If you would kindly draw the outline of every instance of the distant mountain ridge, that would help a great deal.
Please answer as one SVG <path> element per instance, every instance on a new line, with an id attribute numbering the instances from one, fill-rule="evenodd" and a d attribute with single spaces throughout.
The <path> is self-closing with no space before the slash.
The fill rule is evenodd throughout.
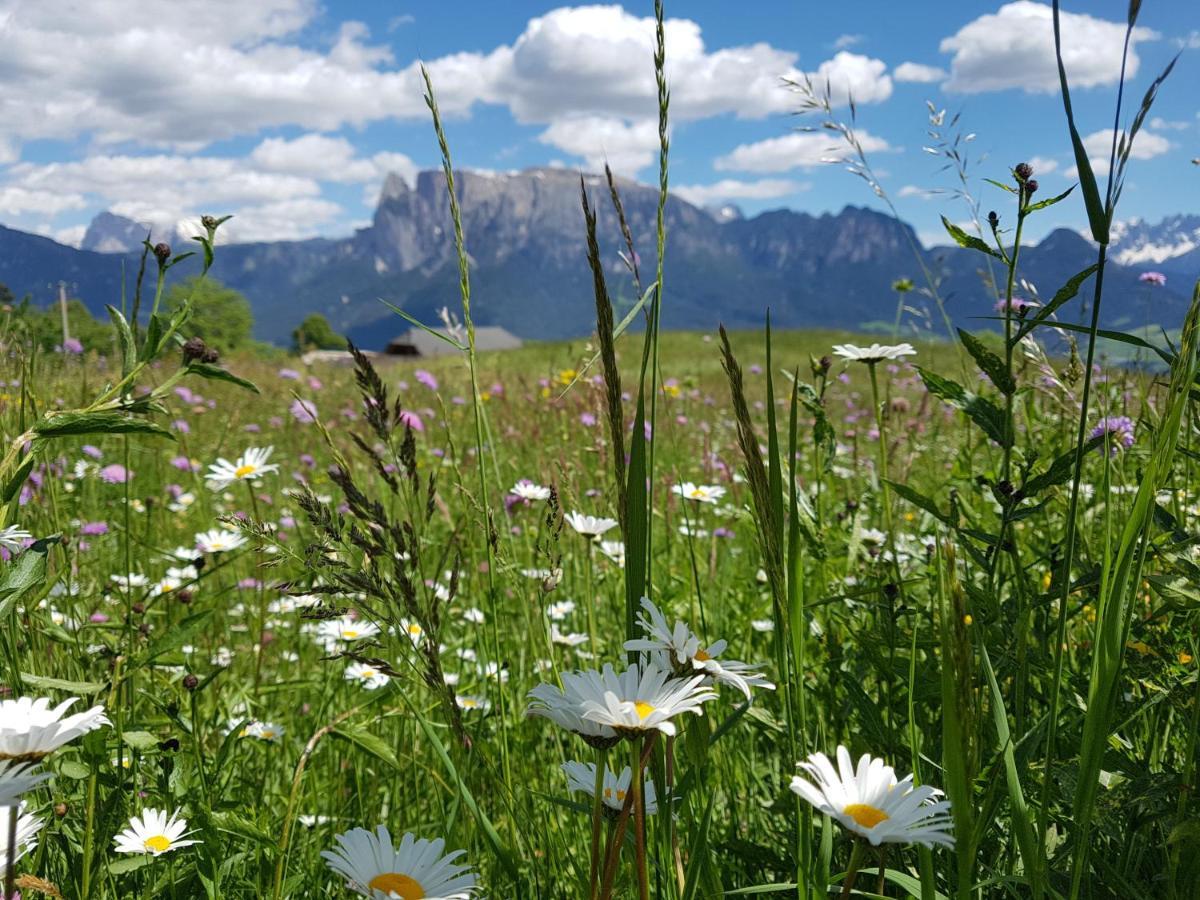
<path id="1" fill-rule="evenodd" d="M 957 247 L 924 249 L 910 226 L 877 211 L 853 207 L 817 216 L 782 208 L 747 218 L 734 208 L 703 209 L 672 195 L 666 206 L 665 328 L 758 327 L 768 306 L 779 327 L 861 327 L 894 319 L 896 299 L 890 285 L 903 276 L 923 285 L 914 249 L 936 277 L 948 310 L 959 324 L 986 328 L 973 318 L 992 315 L 983 257 Z M 458 271 L 444 177 L 440 171 L 426 171 L 411 186 L 394 173 L 385 179 L 371 224 L 346 238 L 219 245 L 212 275 L 249 296 L 259 338 L 285 344 L 293 328 L 310 312 L 320 312 L 364 347 L 379 347 L 407 327 L 377 300 L 382 297 L 427 322 L 435 319 L 438 308 L 458 306 Z M 553 168 L 494 175 L 464 170 L 455 174 L 471 271 L 474 315 L 479 325 L 498 325 L 529 338 L 566 338 L 591 332 L 594 312 L 577 172 Z M 104 212 L 94 219 L 79 250 L 0 226 L 0 278 L 19 296 L 28 292 L 40 303 L 48 302 L 61 279 L 97 313 L 120 296 L 121 266 L 132 273 L 147 226 Z M 1170 269 L 1169 285 L 1155 294 L 1154 314 L 1163 324 L 1176 325 L 1186 304 L 1186 279 L 1200 273 L 1200 257 L 1185 244 L 1200 233 L 1200 216 L 1169 219 L 1161 233 L 1143 223 L 1131 223 L 1116 246 L 1131 265 L 1111 265 L 1106 282 L 1108 324 L 1143 320 L 1146 291 L 1136 278 L 1146 268 Z M 1061 229 L 1022 253 L 1022 275 L 1047 296 L 1095 259 L 1092 244 L 1074 232 Z M 636 292 L 618 253 L 625 248 L 603 178 L 583 176 L 597 215 L 601 248 L 612 295 L 627 307 Z M 657 189 L 623 180 L 618 184 L 646 284 L 653 277 Z M 1180 250 L 1149 267 L 1142 262 L 1164 247 Z M 172 232 L 165 238 L 179 249 L 187 236 Z M 172 271 L 187 274 L 193 259 Z"/>

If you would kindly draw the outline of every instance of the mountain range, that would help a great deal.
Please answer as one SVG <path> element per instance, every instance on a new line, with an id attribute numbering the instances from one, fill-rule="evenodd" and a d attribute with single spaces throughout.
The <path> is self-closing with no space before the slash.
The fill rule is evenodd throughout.
<path id="1" fill-rule="evenodd" d="M 896 305 L 893 281 L 907 276 L 920 288 L 927 283 L 922 266 L 936 279 L 949 315 L 966 327 L 989 327 L 975 318 L 993 315 L 985 257 L 959 246 L 923 248 L 911 226 L 874 210 L 848 206 L 836 214 L 813 215 L 784 208 L 744 218 L 734 207 L 706 210 L 672 195 L 666 206 L 667 239 L 663 325 L 668 328 L 760 327 L 768 306 L 776 326 L 866 329 L 893 321 Z M 379 348 L 408 326 L 379 302 L 380 297 L 431 323 L 441 307 L 459 308 L 458 267 L 443 173 L 427 170 L 410 185 L 395 173 L 385 179 L 371 224 L 344 238 L 219 245 L 212 275 L 251 299 L 259 339 L 286 344 L 294 327 L 310 312 L 323 313 L 335 328 L 366 348 Z M 564 338 L 589 334 L 595 324 L 592 279 L 586 260 L 578 173 L 549 167 L 502 175 L 465 171 L 455 173 L 471 270 L 473 315 L 478 325 L 498 325 L 527 338 Z M 123 270 L 131 283 L 146 226 L 108 212 L 96 216 L 78 249 L 0 225 L 0 278 L 18 297 L 29 293 L 38 304 L 52 303 L 60 280 L 100 316 L 105 303 L 119 302 Z M 1106 279 L 1105 325 L 1124 328 L 1152 321 L 1173 328 L 1182 320 L 1192 282 L 1200 272 L 1200 216 L 1174 216 L 1156 225 L 1134 220 L 1121 225 Z M 1021 251 L 1021 276 L 1048 299 L 1068 278 L 1095 260 L 1094 244 L 1080 234 L 1063 228 Z M 612 295 L 627 308 L 635 299 L 632 281 L 619 255 L 625 244 L 602 177 L 586 176 Z M 621 197 L 646 283 L 653 279 L 657 189 L 622 180 Z M 1168 274 L 1167 287 L 1151 290 L 1138 279 L 1149 268 Z M 152 237 L 182 248 L 191 241 L 169 233 Z M 172 270 L 172 275 L 196 272 L 191 259 Z M 1072 302 L 1061 316 L 1069 322 L 1081 309 Z M 910 306 L 927 305 L 920 296 L 909 294 Z M 936 312 L 930 327 L 945 331 Z"/>

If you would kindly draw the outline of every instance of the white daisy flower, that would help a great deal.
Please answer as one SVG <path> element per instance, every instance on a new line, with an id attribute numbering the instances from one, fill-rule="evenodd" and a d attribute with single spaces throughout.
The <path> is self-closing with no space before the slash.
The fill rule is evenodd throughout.
<path id="1" fill-rule="evenodd" d="M 421 625 L 415 621 L 401 618 L 401 630 L 410 640 L 415 647 L 419 645 L 424 635 L 424 631 Z"/>
<path id="2" fill-rule="evenodd" d="M 579 735 L 590 746 L 603 749 L 613 747 L 620 739 L 610 726 L 584 719 L 582 705 L 585 694 L 595 695 L 597 688 L 588 689 L 584 684 L 592 680 L 599 681 L 599 673 L 591 672 L 565 672 L 560 675 L 562 687 L 547 683 L 539 684 L 529 691 L 528 696 L 531 702 L 525 715 L 547 718 L 567 730 Z"/>
<path id="3" fill-rule="evenodd" d="M 195 494 L 191 492 L 184 492 L 168 504 L 168 510 L 172 512 L 186 512 L 194 503 L 196 499 Z"/>
<path id="4" fill-rule="evenodd" d="M 462 618 L 466 621 L 475 624 L 482 624 L 485 620 L 485 615 L 482 610 L 473 607 L 467 609 L 462 612 Z"/>
<path id="5" fill-rule="evenodd" d="M 237 481 L 257 481 L 265 474 L 278 471 L 278 465 L 266 463 L 273 452 L 273 447 L 259 448 L 251 448 L 247 449 L 234 463 L 219 457 L 217 463 L 210 466 L 206 478 L 206 483 L 210 490 L 218 493 Z"/>
<path id="6" fill-rule="evenodd" d="M 598 545 L 601 553 L 607 557 L 619 567 L 624 568 L 625 564 L 625 545 L 623 541 L 617 541 L 601 540 Z"/>
<path id="7" fill-rule="evenodd" d="M 771 690 L 775 687 L 762 674 L 755 671 L 755 667 L 740 661 L 717 659 L 728 645 L 724 639 L 705 647 L 684 621 L 678 620 L 671 628 L 662 612 L 647 598 L 642 599 L 637 621 L 647 638 L 625 641 L 623 649 L 662 654 L 667 657 L 664 667 L 673 669 L 676 674 L 682 676 L 700 672 L 710 676 L 718 682 L 734 686 L 750 699 L 752 686 Z"/>
<path id="8" fill-rule="evenodd" d="M 908 356 L 916 355 L 916 349 L 908 342 L 897 345 L 882 345 L 875 343 L 868 347 L 861 347 L 851 344 L 834 345 L 833 350 L 834 354 L 848 360 L 873 364 L 885 360 L 898 360 Z"/>
<path id="9" fill-rule="evenodd" d="M 564 517 L 568 524 L 578 533 L 587 537 L 594 539 L 617 526 L 618 522 L 612 519 L 587 515 L 576 512 L 569 512 Z"/>
<path id="10" fill-rule="evenodd" d="M 34 772 L 26 763 L 14 760 L 0 761 L 0 806 L 11 806 L 16 804 L 21 796 L 31 790 L 50 777 L 49 773 Z M 3 831 L 4 836 L 0 842 L 7 842 L 7 831 Z"/>
<path id="11" fill-rule="evenodd" d="M 471 711 L 482 711 L 486 712 L 491 706 L 490 701 L 483 697 L 474 695 L 460 695 L 455 696 L 456 703 L 460 709 Z"/>
<path id="12" fill-rule="evenodd" d="M 696 502 L 715 505 L 726 493 L 726 489 L 720 486 L 698 485 L 689 481 L 672 486 L 672 492 L 684 499 L 692 500 Z"/>
<path id="13" fill-rule="evenodd" d="M 129 589 L 143 587 L 148 584 L 148 579 L 145 575 L 138 573 L 130 573 L 125 575 L 114 574 L 110 576 L 110 580 L 122 589 Z"/>
<path id="14" fill-rule="evenodd" d="M 622 771 L 619 777 L 614 775 L 610 769 L 605 768 L 601 800 L 606 812 L 613 813 L 621 812 L 632 781 L 632 771 L 627 765 Z M 592 763 L 582 763 L 575 761 L 568 761 L 561 766 L 567 777 L 569 792 L 582 792 L 594 797 L 596 772 L 596 765 Z M 651 815 L 657 813 L 657 800 L 652 776 L 647 775 L 644 782 L 643 795 L 644 814 Z"/>
<path id="15" fill-rule="evenodd" d="M 510 489 L 509 493 L 521 500 L 529 502 L 538 502 L 548 500 L 551 495 L 550 488 L 539 485 L 527 479 L 521 479 Z"/>
<path id="16" fill-rule="evenodd" d="M 751 628 L 757 632 L 764 633 L 768 633 L 773 631 L 775 626 L 772 619 L 755 619 L 750 622 Z"/>
<path id="17" fill-rule="evenodd" d="M 5 873 L 10 864 L 14 864 L 37 845 L 36 836 L 45 823 L 32 815 L 26 814 L 27 803 L 23 801 L 19 804 L 16 831 L 16 853 L 12 860 L 8 860 L 8 837 L 13 806 L 7 805 L 0 809 L 0 834 L 4 834 L 4 839 L 0 841 L 0 874 Z"/>
<path id="18" fill-rule="evenodd" d="M 135 815 L 130 819 L 128 828 L 117 835 L 114 840 L 114 851 L 124 853 L 149 854 L 156 857 L 179 848 L 198 843 L 198 840 L 186 839 L 188 822 L 180 817 L 178 808 L 168 816 L 165 810 L 145 808 L 140 817 Z"/>
<path id="19" fill-rule="evenodd" d="M 580 633 L 563 633 L 556 625 L 552 623 L 551 628 L 551 639 L 553 643 L 573 647 L 579 646 L 587 642 L 591 639 L 588 634 Z"/>
<path id="20" fill-rule="evenodd" d="M 412 900 L 417 897 L 426 900 L 466 900 L 477 893 L 476 879 L 469 866 L 457 865 L 452 862 L 463 854 L 462 849 L 444 855 L 445 840 L 416 839 L 410 832 L 404 835 L 398 848 L 393 848 L 391 834 L 384 825 L 379 825 L 373 833 L 361 828 L 336 836 L 337 848 L 321 852 L 329 867 L 347 880 L 346 888 L 372 900 Z"/>
<path id="21" fill-rule="evenodd" d="M 28 540 L 32 538 L 32 534 L 16 525 L 0 529 L 0 547 L 5 549 L 14 554 L 24 549 L 24 541 Z"/>
<path id="22" fill-rule="evenodd" d="M 581 694 L 581 718 L 610 727 L 623 736 L 640 736 L 656 729 L 671 737 L 677 730 L 672 718 L 685 713 L 702 714 L 702 704 L 717 697 L 715 693 L 704 686 L 705 675 L 698 675 L 688 678 L 672 678 L 669 671 L 651 663 L 644 667 L 634 666 L 618 674 L 610 664 L 606 664 L 602 672 L 584 672 Z"/>
<path id="23" fill-rule="evenodd" d="M 252 737 L 265 742 L 278 743 L 286 732 L 285 728 L 279 724 L 268 721 L 261 721 L 255 720 L 245 724 L 240 733 L 240 737 Z"/>
<path id="24" fill-rule="evenodd" d="M 385 686 L 389 683 L 390 679 L 388 675 L 371 666 L 358 662 L 348 665 L 344 674 L 345 679 L 351 681 L 359 683 L 365 690 L 375 690 Z"/>
<path id="25" fill-rule="evenodd" d="M 865 837 L 874 847 L 884 843 L 919 843 L 928 847 L 939 845 L 954 847 L 949 801 L 937 799 L 943 792 L 928 786 L 913 787 L 911 774 L 898 782 L 894 770 L 880 759 L 863 754 L 855 768 L 847 749 L 839 744 L 837 751 L 838 770 L 823 753 L 815 753 L 799 765 L 817 784 L 795 775 L 790 784 L 791 790 L 856 834 Z"/>
<path id="26" fill-rule="evenodd" d="M 317 630 L 318 640 L 329 646 L 337 646 L 337 641 L 355 641 L 374 636 L 380 632 L 379 627 L 367 620 L 343 616 L 335 619 L 324 620 L 319 623 Z"/>
<path id="27" fill-rule="evenodd" d="M 553 622 L 559 622 L 565 620 L 570 614 L 574 612 L 576 605 L 573 601 L 567 600 L 551 604 L 546 609 L 546 613 L 549 619 Z"/>
<path id="28" fill-rule="evenodd" d="M 246 543 L 246 539 L 242 533 L 238 531 L 216 528 L 195 535 L 195 550 L 190 552 L 189 558 L 194 558 L 197 553 L 204 554 L 212 554 L 231 551 L 237 549 Z"/>
<path id="29" fill-rule="evenodd" d="M 109 724 L 102 705 L 98 705 L 86 711 L 68 716 L 63 715 L 79 698 L 70 698 L 51 709 L 48 698 L 18 698 L 0 701 L 0 759 L 15 760 L 21 762 L 36 762 L 77 737 Z"/>

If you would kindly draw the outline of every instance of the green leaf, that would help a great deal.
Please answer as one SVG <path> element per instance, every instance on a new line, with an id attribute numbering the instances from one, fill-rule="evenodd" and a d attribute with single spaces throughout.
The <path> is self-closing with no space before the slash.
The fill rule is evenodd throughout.
<path id="1" fill-rule="evenodd" d="M 989 178 L 984 178 L 984 181 L 1009 193 L 1017 193 L 1016 189 L 1011 185 Z"/>
<path id="2" fill-rule="evenodd" d="M 150 434 L 165 437 L 173 441 L 175 437 L 168 431 L 155 423 L 118 411 L 80 412 L 67 411 L 63 412 L 49 412 L 33 426 L 33 432 L 44 438 L 98 434 Z"/>
<path id="3" fill-rule="evenodd" d="M 213 613 L 211 607 L 188 616 L 176 624 L 168 631 L 151 643 L 144 655 L 138 660 L 138 664 L 145 665 L 161 655 L 178 649 L 188 642 L 207 625 Z"/>
<path id="4" fill-rule="evenodd" d="M 969 234 L 961 228 L 951 222 L 943 215 L 941 219 L 946 230 L 954 241 L 961 247 L 973 249 L 999 259 L 1003 259 L 1001 254 L 984 242 L 981 238 Z"/>
<path id="5" fill-rule="evenodd" d="M 990 401 L 974 394 L 955 382 L 921 367 L 916 367 L 927 388 L 931 393 L 963 411 L 994 441 L 1004 447 L 1012 445 L 1012 437 L 1007 432 L 1006 420 L 1003 411 Z"/>
<path id="6" fill-rule="evenodd" d="M 149 854 L 141 854 L 111 861 L 108 865 L 108 870 L 111 875 L 120 875 L 135 871 L 151 864 L 155 858 Z"/>
<path id="7" fill-rule="evenodd" d="M 1056 204 L 1064 199 L 1071 194 L 1074 189 L 1075 185 L 1073 185 L 1064 192 L 1056 196 L 1040 201 L 1037 203 L 1027 206 L 1025 210 L 1026 214 L 1043 209 Z"/>
<path id="8" fill-rule="evenodd" d="M 3 571 L 3 575 L 0 579 L 0 619 L 7 617 L 14 604 L 32 590 L 41 586 L 46 578 L 48 554 L 51 546 L 60 542 L 61 535 L 54 535 L 36 541 L 17 556 L 15 560 Z"/>
<path id="9" fill-rule="evenodd" d="M 460 351 L 467 352 L 469 347 L 457 341 L 445 333 L 428 326 L 399 307 L 381 298 L 377 298 L 381 303 L 405 320 L 411 324 L 455 348 Z"/>
<path id="10" fill-rule="evenodd" d="M 122 738 L 124 743 L 134 749 L 143 751 L 157 748 L 159 742 L 158 738 L 147 731 L 123 731 Z"/>
<path id="11" fill-rule="evenodd" d="M 957 332 L 962 343 L 980 368 L 1003 394 L 1010 395 L 1016 392 L 1016 383 L 1002 359 L 988 348 L 977 337 L 959 327 Z"/>
<path id="12" fill-rule="evenodd" d="M 122 361 L 122 377 L 128 376 L 136 361 L 136 355 L 135 340 L 130 326 L 122 313 L 111 305 L 106 305 L 106 309 L 111 319 L 118 338 L 118 343 Z"/>
<path id="13" fill-rule="evenodd" d="M 67 760 L 59 765 L 58 770 L 59 774 L 67 778 L 74 780 L 82 780 L 88 778 L 92 772 L 90 767 L 74 760 Z"/>
<path id="14" fill-rule="evenodd" d="M 889 480 L 886 482 L 896 494 L 931 515 L 936 519 L 949 525 L 950 517 L 939 510 L 934 500 L 915 490 L 909 485 Z"/>
<path id="15" fill-rule="evenodd" d="M 36 455 L 31 449 L 7 483 L 3 486 L 3 491 L 0 495 L 0 502 L 7 504 L 15 497 L 28 478 L 36 462 Z"/>
<path id="16" fill-rule="evenodd" d="M 1051 487 L 1066 483 L 1071 477 L 1074 471 L 1076 451 L 1072 449 L 1055 458 L 1047 470 L 1027 480 L 1023 486 L 1024 493 L 1028 496 L 1034 496 Z M 1103 438 L 1099 437 L 1084 445 L 1084 453 L 1091 451 L 1102 442 Z"/>
<path id="17" fill-rule="evenodd" d="M 1076 296 L 1084 281 L 1097 271 L 1099 265 L 1094 263 L 1075 275 L 1062 287 L 1058 290 L 1052 300 L 1046 306 L 1039 308 L 1031 318 L 1020 320 L 1020 326 L 1016 334 L 1012 338 L 1014 346 L 1035 327 L 1045 321 L 1067 302 Z"/>
<path id="18" fill-rule="evenodd" d="M 161 314 L 152 313 L 148 323 L 146 337 L 139 355 L 139 361 L 147 362 L 155 358 L 161 346 L 164 334 L 167 327 L 164 323 L 164 318 Z"/>
<path id="19" fill-rule="evenodd" d="M 188 363 L 187 372 L 208 380 L 221 381 L 237 385 L 256 394 L 261 393 L 255 384 L 232 373 L 225 369 L 213 364 L 196 361 Z"/>
<path id="20" fill-rule="evenodd" d="M 56 690 L 78 695 L 87 696 L 99 693 L 109 687 L 104 683 L 80 681 L 73 681 L 21 672 L 21 679 L 25 685 L 43 690 Z"/>
<path id="21" fill-rule="evenodd" d="M 214 260 L 213 242 L 206 236 L 194 236 L 191 238 L 201 244 L 203 253 L 203 266 L 202 273 L 206 273 L 211 266 Z"/>
<path id="22" fill-rule="evenodd" d="M 397 771 L 403 771 L 399 761 L 391 748 L 383 739 L 372 733 L 355 727 L 343 724 L 338 726 L 330 733 L 334 736 L 338 737 L 356 746 L 385 763 Z"/>
<path id="23" fill-rule="evenodd" d="M 1088 154 L 1075 124 L 1068 82 L 1062 52 L 1060 17 L 1060 0 L 1053 0 L 1052 9 L 1056 59 L 1060 82 L 1062 101 L 1067 121 L 1086 210 L 1093 237 L 1099 244 L 1106 245 L 1109 241 L 1109 222 Z"/>

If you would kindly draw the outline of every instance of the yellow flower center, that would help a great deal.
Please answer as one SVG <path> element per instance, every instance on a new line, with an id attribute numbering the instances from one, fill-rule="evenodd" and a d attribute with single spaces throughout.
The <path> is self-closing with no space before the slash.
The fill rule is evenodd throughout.
<path id="1" fill-rule="evenodd" d="M 364 670 L 360 673 L 360 677 L 365 680 L 375 677 L 376 674 L 375 670 L 369 668 Z"/>
<path id="2" fill-rule="evenodd" d="M 616 789 L 616 802 L 623 804 L 627 793 L 624 789 Z M 613 788 L 607 787 L 603 791 L 605 800 L 613 800 Z"/>
<path id="3" fill-rule="evenodd" d="M 350 629 L 343 631 L 343 637 L 347 639 L 353 639 L 357 638 L 359 634 L 357 630 Z"/>
<path id="4" fill-rule="evenodd" d="M 418 636 L 422 633 L 422 629 L 419 625 L 414 623 L 409 625 L 407 629 L 409 634 L 413 636 Z"/>
<path id="5" fill-rule="evenodd" d="M 644 721 L 655 711 L 655 707 L 650 704 L 643 701 L 639 701 L 635 703 L 635 709 L 640 721 Z"/>
<path id="6" fill-rule="evenodd" d="M 700 662 L 705 662 L 711 660 L 711 657 L 705 650 L 701 649 L 696 652 L 694 659 Z"/>
<path id="7" fill-rule="evenodd" d="M 235 469 L 234 476 L 239 479 L 244 478 L 252 474 L 257 470 L 256 466 L 249 464 L 245 464 Z"/>
<path id="8" fill-rule="evenodd" d="M 461 698 L 461 706 L 464 708 L 474 708 L 478 707 L 478 703 L 475 699 L 471 698 Z"/>
<path id="9" fill-rule="evenodd" d="M 844 808 L 843 812 L 864 828 L 871 829 L 889 818 L 885 812 L 875 807 L 865 804 L 849 804 Z"/>
<path id="10" fill-rule="evenodd" d="M 691 492 L 690 496 L 697 499 L 702 498 L 706 496 L 706 492 L 701 488 L 694 488 Z"/>
<path id="11" fill-rule="evenodd" d="M 155 853 L 162 853 L 169 849 L 171 845 L 169 839 L 164 835 L 155 835 L 148 838 L 144 841 L 144 847 L 149 851 Z"/>
<path id="12" fill-rule="evenodd" d="M 398 895 L 405 900 L 423 900 L 426 896 L 422 885 L 414 879 L 401 873 L 383 873 L 374 877 L 367 885 L 370 889 Z"/>

